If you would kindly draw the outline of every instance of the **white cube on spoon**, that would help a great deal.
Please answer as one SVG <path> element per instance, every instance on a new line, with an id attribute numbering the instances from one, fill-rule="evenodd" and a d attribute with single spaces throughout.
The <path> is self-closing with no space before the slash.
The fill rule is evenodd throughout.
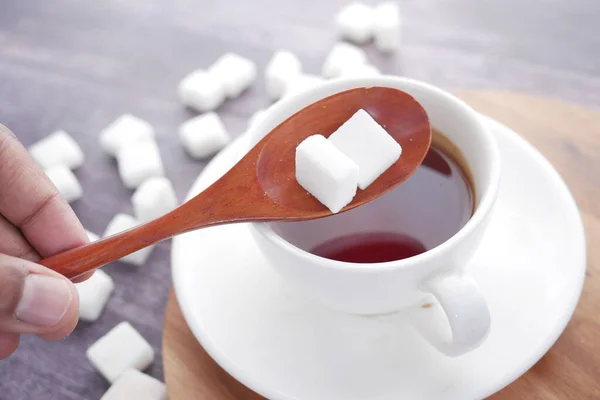
<path id="1" fill-rule="evenodd" d="M 230 142 L 231 138 L 218 114 L 211 112 L 189 119 L 179 126 L 179 138 L 186 151 L 193 157 L 197 159 L 205 158 L 214 154 L 223 148 Z"/>
<path id="2" fill-rule="evenodd" d="M 123 322 L 117 325 L 104 336 L 99 339 L 89 347 L 86 353 L 87 357 L 92 364 L 109 382 L 113 383 L 119 378 L 121 374 L 130 369 L 135 369 L 141 371 L 145 369 L 151 365 L 154 359 L 154 351 L 148 342 L 127 322 Z"/>
<path id="3" fill-rule="evenodd" d="M 335 25 L 339 35 L 344 38 L 357 43 L 364 43 L 371 39 L 373 31 L 373 8 L 361 2 L 354 2 L 345 6 L 335 17 Z"/>
<path id="4" fill-rule="evenodd" d="M 151 124 L 144 120 L 130 114 L 123 114 L 101 131 L 100 136 L 100 142 L 102 149 L 110 155 L 115 156 L 120 148 L 141 140 L 145 140 L 154 138 L 154 130 Z"/>
<path id="5" fill-rule="evenodd" d="M 245 90 L 250 87 L 257 77 L 257 69 L 255 63 L 249 59 L 233 53 L 226 53 L 217 60 L 209 69 L 210 74 L 222 83 L 226 97 L 233 98 L 239 96 Z"/>
<path id="6" fill-rule="evenodd" d="M 110 296 L 114 289 L 114 282 L 110 276 L 100 269 L 97 269 L 91 277 L 84 282 L 76 283 L 75 286 L 79 295 L 79 316 L 81 320 L 91 322 L 95 321 L 99 318 L 107 303 Z"/>
<path id="7" fill-rule="evenodd" d="M 126 187 L 132 189 L 136 188 L 145 180 L 152 177 L 164 175 L 164 170 L 158 146 L 153 139 L 148 139 L 135 142 L 119 148 L 117 155 L 118 168 L 121 179 Z"/>
<path id="8" fill-rule="evenodd" d="M 103 237 L 105 238 L 113 235 L 133 228 L 139 225 L 139 222 L 132 216 L 125 214 L 117 214 L 109 223 L 104 233 Z M 143 265 L 147 260 L 154 246 L 152 245 L 125 256 L 120 259 L 122 262 L 138 266 Z"/>
<path id="9" fill-rule="evenodd" d="M 132 196 L 132 203 L 136 217 L 139 222 L 144 223 L 164 215 L 177 207 L 178 203 L 172 183 L 165 177 L 152 177 L 143 182 L 137 189 Z"/>
<path id="10" fill-rule="evenodd" d="M 200 112 L 205 112 L 213 110 L 217 108 L 222 104 L 226 97 L 225 88 L 221 80 L 209 72 L 202 70 L 195 70 L 183 78 L 179 85 L 177 90 L 180 101 L 185 105 Z"/>
<path id="11" fill-rule="evenodd" d="M 83 196 L 83 190 L 78 180 L 72 171 L 65 165 L 58 165 L 45 170 L 46 175 L 58 190 L 63 198 L 69 203 L 79 199 Z"/>
<path id="12" fill-rule="evenodd" d="M 347 65 L 356 64 L 367 64 L 367 57 L 365 52 L 358 47 L 348 43 L 340 42 L 335 44 L 326 58 L 322 68 L 322 75 L 327 78 L 335 78 L 340 76 L 343 70 Z"/>
<path id="13" fill-rule="evenodd" d="M 132 400 L 136 399 L 143 400 L 167 400 L 167 393 L 165 384 L 154 378 L 135 369 L 131 369 L 122 373 L 118 379 L 114 382 L 106 393 L 102 396 L 100 400 Z"/>
<path id="14" fill-rule="evenodd" d="M 302 66 L 300 61 L 292 52 L 285 50 L 279 50 L 272 56 L 265 69 L 265 79 L 267 91 L 272 99 L 278 99 L 284 95 L 287 86 L 290 81 L 296 77 L 302 74 Z"/>
<path id="15" fill-rule="evenodd" d="M 57 166 L 63 165 L 71 169 L 75 169 L 82 165 L 84 160 L 84 155 L 80 147 L 68 133 L 62 130 L 58 130 L 30 146 L 28 150 L 30 155 L 33 159 L 42 169 L 46 169 Z"/>
<path id="16" fill-rule="evenodd" d="M 384 172 L 398 160 L 402 152 L 402 148 L 390 134 L 381 126 L 363 109 L 357 111 L 354 115 L 337 129 L 328 139 L 338 149 L 359 166 L 360 172 L 358 182 L 359 188 L 364 190 Z"/>
<path id="17" fill-rule="evenodd" d="M 296 150 L 295 164 L 296 168 L 296 178 L 299 184 L 335 214 L 352 201 L 357 189 L 359 170 L 358 166 L 322 135 L 312 135 L 299 144 Z"/>

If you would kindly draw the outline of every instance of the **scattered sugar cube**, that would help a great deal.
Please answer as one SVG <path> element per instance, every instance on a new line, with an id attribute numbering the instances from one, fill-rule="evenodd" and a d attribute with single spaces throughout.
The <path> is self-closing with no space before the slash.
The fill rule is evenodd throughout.
<path id="1" fill-rule="evenodd" d="M 56 166 L 63 165 L 71 169 L 75 169 L 82 165 L 84 160 L 84 155 L 80 147 L 68 133 L 62 130 L 58 130 L 37 142 L 29 147 L 29 153 L 35 162 L 44 169 L 47 169 Z"/>
<path id="2" fill-rule="evenodd" d="M 102 149 L 110 155 L 115 156 L 120 148 L 141 140 L 151 139 L 154 138 L 154 128 L 146 121 L 130 114 L 123 114 L 101 131 L 100 136 L 100 142 Z"/>
<path id="3" fill-rule="evenodd" d="M 136 190 L 132 197 L 132 202 L 135 214 L 138 221 L 144 223 L 164 215 L 177 207 L 178 203 L 173 186 L 169 179 L 162 177 L 153 177 L 143 182 Z"/>
<path id="4" fill-rule="evenodd" d="M 104 233 L 103 237 L 108 237 L 135 227 L 139 225 L 139 222 L 132 216 L 125 214 L 117 214 L 109 223 Z M 139 250 L 120 259 L 122 262 L 134 265 L 140 266 L 144 264 L 148 258 L 154 246 L 150 246 Z"/>
<path id="5" fill-rule="evenodd" d="M 340 42 L 335 44 L 326 59 L 322 68 L 322 75 L 327 78 L 334 78 L 339 77 L 345 66 L 355 64 L 367 64 L 367 57 L 365 52 L 358 47 L 348 43 Z"/>
<path id="6" fill-rule="evenodd" d="M 143 370 L 150 366 L 154 359 L 154 351 L 148 342 L 127 322 L 121 322 L 112 329 L 104 336 L 99 339 L 88 348 L 86 355 L 91 363 L 109 382 L 113 383 L 126 371 L 130 369 Z"/>
<path id="7" fill-rule="evenodd" d="M 312 135 L 299 144 L 296 150 L 296 178 L 299 184 L 335 214 L 351 202 L 356 193 L 359 174 L 359 166 L 340 151 L 329 141 L 321 135 Z"/>
<path id="8" fill-rule="evenodd" d="M 302 66 L 300 61 L 292 52 L 285 50 L 278 50 L 273 56 L 268 63 L 265 70 L 265 81 L 268 94 L 274 99 L 278 99 L 284 95 L 288 82 L 294 78 L 302 74 Z"/>
<path id="9" fill-rule="evenodd" d="M 326 81 L 322 77 L 314 75 L 307 74 L 303 74 L 294 78 L 288 82 L 285 92 L 284 96 L 288 96 L 297 94 L 320 85 Z"/>
<path id="10" fill-rule="evenodd" d="M 212 155 L 220 150 L 230 142 L 231 138 L 220 118 L 215 112 L 209 112 L 190 119 L 181 124 L 179 128 L 179 137 L 182 144 L 189 154 L 193 157 L 199 159 L 207 157 Z"/>
<path id="11" fill-rule="evenodd" d="M 257 76 L 257 68 L 254 62 L 242 56 L 232 53 L 225 53 L 209 69 L 210 73 L 218 79 L 223 86 L 225 94 L 228 98 L 233 98 L 238 96 L 254 82 Z"/>
<path id="12" fill-rule="evenodd" d="M 264 119 L 266 115 L 266 110 L 264 109 L 258 109 L 249 119 L 247 128 L 250 129 L 250 128 Z"/>
<path id="13" fill-rule="evenodd" d="M 380 75 L 380 71 L 374 66 L 369 64 L 354 64 L 344 67 L 341 72 L 340 78 L 354 78 L 371 77 L 375 76 Z"/>
<path id="14" fill-rule="evenodd" d="M 204 112 L 213 110 L 219 107 L 224 101 L 226 96 L 224 87 L 221 81 L 211 74 L 203 70 L 195 70 L 182 79 L 178 87 L 178 96 L 183 104 L 200 112 Z"/>
<path id="15" fill-rule="evenodd" d="M 360 2 L 354 2 L 345 6 L 335 17 L 335 26 L 340 36 L 356 43 L 364 43 L 371 39 L 373 31 L 373 10 L 371 7 Z"/>
<path id="16" fill-rule="evenodd" d="M 114 289 L 114 282 L 110 276 L 100 269 L 97 269 L 93 275 L 86 281 L 74 284 L 79 294 L 79 316 L 81 320 L 91 322 L 97 320 L 102 312 L 110 296 Z"/>
<path id="17" fill-rule="evenodd" d="M 99 236 L 94 233 L 87 230 L 86 229 L 86 233 L 90 242 L 94 242 L 98 240 L 99 240 Z"/>
<path id="18" fill-rule="evenodd" d="M 376 6 L 373 16 L 373 28 L 374 42 L 377 49 L 384 52 L 391 52 L 396 50 L 399 45 L 401 32 L 400 31 L 401 26 L 400 11 L 398 5 L 392 1 L 388 1 Z"/>
<path id="19" fill-rule="evenodd" d="M 392 165 L 399 159 L 402 149 L 395 139 L 391 136 L 365 111 L 361 109 L 343 124 L 329 137 L 329 141 L 337 148 L 358 165 L 360 170 L 358 184 L 359 188 L 364 190 Z"/>
<path id="20" fill-rule="evenodd" d="M 118 151 L 117 156 L 118 168 L 120 176 L 124 184 L 128 188 L 133 189 L 139 186 L 142 182 L 151 177 L 160 176 L 164 176 L 164 171 L 159 149 L 153 138 L 132 143 L 122 147 Z"/>
<path id="21" fill-rule="evenodd" d="M 44 171 L 50 180 L 58 190 L 63 198 L 69 203 L 70 203 L 81 198 L 83 194 L 82 188 L 74 173 L 65 165 L 57 165 Z"/>
<path id="22" fill-rule="evenodd" d="M 165 384 L 152 377 L 134 369 L 130 369 L 122 373 L 119 378 L 115 381 L 106 393 L 102 396 L 100 400 L 130 400 L 134 399 L 147 400 L 167 400 L 167 393 Z"/>

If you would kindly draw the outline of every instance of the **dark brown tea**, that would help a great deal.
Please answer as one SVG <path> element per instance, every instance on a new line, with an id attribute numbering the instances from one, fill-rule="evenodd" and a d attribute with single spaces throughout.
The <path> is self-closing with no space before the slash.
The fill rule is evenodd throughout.
<path id="1" fill-rule="evenodd" d="M 393 261 L 411 257 L 436 247 L 450 238 L 464 226 L 473 213 L 475 196 L 468 171 L 460 153 L 447 139 L 438 132 L 434 131 L 432 145 L 423 163 L 410 178 L 395 189 L 372 202 L 347 212 L 319 220 L 301 222 L 272 224 L 274 230 L 290 243 L 313 254 L 339 261 L 359 263 L 371 263 Z"/>

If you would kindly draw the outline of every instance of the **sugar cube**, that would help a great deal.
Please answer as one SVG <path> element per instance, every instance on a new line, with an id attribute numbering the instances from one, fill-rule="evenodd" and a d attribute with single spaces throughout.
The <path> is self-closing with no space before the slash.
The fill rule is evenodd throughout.
<path id="1" fill-rule="evenodd" d="M 81 198 L 83 194 L 82 188 L 74 173 L 65 165 L 57 165 L 44 171 L 50 180 L 58 190 L 63 198 L 69 203 L 70 203 Z"/>
<path id="2" fill-rule="evenodd" d="M 335 17 L 335 25 L 339 34 L 343 37 L 351 41 L 358 43 L 364 43 L 371 39 L 373 28 L 373 9 L 369 6 L 361 2 L 354 2 L 345 6 Z"/>
<path id="3" fill-rule="evenodd" d="M 265 70 L 265 81 L 268 94 L 274 99 L 278 99 L 284 95 L 288 82 L 302 74 L 302 66 L 300 61 L 292 52 L 285 50 L 278 50 L 273 56 L 268 63 Z"/>
<path id="4" fill-rule="evenodd" d="M 284 96 L 288 96 L 295 95 L 307 90 L 318 86 L 324 83 L 325 81 L 322 77 L 314 75 L 306 74 L 302 74 L 290 80 L 287 85 L 285 91 Z"/>
<path id="5" fill-rule="evenodd" d="M 232 53 L 225 53 L 210 67 L 209 71 L 223 86 L 226 97 L 233 98 L 238 96 L 245 90 L 252 85 L 257 76 L 257 68 L 254 62 L 242 56 Z"/>
<path id="6" fill-rule="evenodd" d="M 165 384 L 152 377 L 134 369 L 130 369 L 122 373 L 116 381 L 111 386 L 107 392 L 102 396 L 100 400 L 129 400 L 133 399 L 148 400 L 167 400 L 167 393 Z"/>
<path id="7" fill-rule="evenodd" d="M 152 177 L 165 175 L 159 149 L 155 141 L 151 139 L 138 141 L 119 148 L 117 154 L 117 158 L 119 174 L 124 184 L 128 188 L 133 189 L 137 187 L 145 180 Z"/>
<path id="8" fill-rule="evenodd" d="M 143 370 L 150 366 L 154 359 L 154 350 L 146 340 L 127 322 L 121 322 L 90 346 L 86 353 L 87 357 L 92 364 L 109 382 L 113 383 L 119 378 L 121 374 L 130 369 Z"/>
<path id="9" fill-rule="evenodd" d="M 56 166 L 63 165 L 71 169 L 75 169 L 82 165 L 84 160 L 84 155 L 80 147 L 68 133 L 62 130 L 58 130 L 37 142 L 29 147 L 29 152 L 34 161 L 44 169 L 47 169 Z"/>
<path id="10" fill-rule="evenodd" d="M 397 49 L 400 41 L 400 30 L 401 26 L 400 11 L 398 6 L 394 1 L 389 1 L 380 4 L 375 8 L 373 16 L 373 28 L 374 42 L 377 49 L 384 52 L 391 52 Z"/>
<path id="11" fill-rule="evenodd" d="M 217 108 L 222 104 L 226 97 L 225 90 L 223 83 L 212 74 L 202 70 L 195 70 L 183 78 L 178 87 L 178 96 L 183 104 L 200 112 L 204 112 L 213 110 Z"/>
<path id="12" fill-rule="evenodd" d="M 130 114 L 123 114 L 101 131 L 99 138 L 102 149 L 110 155 L 115 156 L 120 148 L 141 140 L 151 139 L 154 138 L 154 128 L 146 121 Z"/>
<path id="13" fill-rule="evenodd" d="M 364 190 L 392 165 L 399 159 L 402 149 L 395 139 L 391 136 L 365 111 L 360 109 L 328 138 L 331 143 L 359 166 L 359 177 L 358 184 L 359 188 Z"/>
<path id="14" fill-rule="evenodd" d="M 199 159 L 207 157 L 212 155 L 220 150 L 230 142 L 231 138 L 219 116 L 213 112 L 209 112 L 190 119 L 181 124 L 179 128 L 179 137 L 182 144 L 189 154 L 193 157 Z"/>
<path id="15" fill-rule="evenodd" d="M 365 52 L 361 49 L 351 44 L 343 42 L 340 42 L 335 45 L 327 56 L 322 68 L 322 75 L 327 78 L 335 78 L 340 76 L 341 72 L 345 66 L 355 64 L 367 64 L 367 57 Z"/>
<path id="16" fill-rule="evenodd" d="M 340 78 L 352 78 L 371 77 L 375 76 L 380 75 L 379 71 L 375 66 L 368 64 L 353 64 L 344 67 L 341 71 Z"/>
<path id="17" fill-rule="evenodd" d="M 90 242 L 94 242 L 98 240 L 99 240 L 99 236 L 94 233 L 90 231 L 86 230 L 86 233 Z"/>
<path id="18" fill-rule="evenodd" d="M 144 223 L 162 216 L 177 207 L 178 203 L 173 186 L 168 178 L 162 177 L 154 177 L 146 180 L 136 190 L 132 197 L 132 202 L 136 218 L 140 222 Z"/>
<path id="19" fill-rule="evenodd" d="M 114 289 L 114 282 L 110 276 L 100 269 L 97 269 L 93 275 L 84 282 L 76 283 L 75 286 L 79 295 L 79 316 L 81 320 L 91 322 L 97 320 L 102 312 L 110 296 Z"/>
<path id="20" fill-rule="evenodd" d="M 351 202 L 356 193 L 359 173 L 359 167 L 322 135 L 312 135 L 299 144 L 296 150 L 296 158 L 295 162 L 296 172 L 296 178 L 299 184 L 335 214 Z"/>
<path id="21" fill-rule="evenodd" d="M 139 225 L 139 222 L 132 216 L 125 214 L 117 214 L 109 223 L 103 235 L 105 238 L 113 235 L 133 228 Z M 148 258 L 154 246 L 150 246 L 139 250 L 120 259 L 122 262 L 139 266 L 144 264 Z"/>

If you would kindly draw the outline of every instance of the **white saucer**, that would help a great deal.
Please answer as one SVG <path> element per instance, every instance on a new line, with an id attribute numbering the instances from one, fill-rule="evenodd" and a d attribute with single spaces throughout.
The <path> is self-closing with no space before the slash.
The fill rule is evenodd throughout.
<path id="1" fill-rule="evenodd" d="M 233 376 L 258 393 L 270 399 L 321 400 L 448 399 L 481 399 L 499 390 L 523 374 L 548 350 L 564 329 L 574 310 L 581 292 L 585 271 L 585 243 L 582 223 L 573 198 L 562 180 L 544 157 L 514 132 L 490 119 L 502 155 L 503 173 L 497 208 L 487 236 L 469 268 L 488 300 L 492 318 L 492 328 L 487 341 L 472 353 L 456 358 L 447 358 L 431 348 L 411 326 L 406 312 L 384 317 L 364 317 L 341 314 L 309 302 L 290 290 L 269 266 L 256 246 L 246 224 L 217 227 L 189 233 L 175 239 L 173 246 L 173 280 L 176 294 L 184 316 L 195 336 L 214 359 Z M 199 192 L 232 166 L 241 141 L 237 141 L 213 160 L 191 189 L 190 196 Z M 437 313 L 435 308 L 411 310 L 412 313 Z"/>

